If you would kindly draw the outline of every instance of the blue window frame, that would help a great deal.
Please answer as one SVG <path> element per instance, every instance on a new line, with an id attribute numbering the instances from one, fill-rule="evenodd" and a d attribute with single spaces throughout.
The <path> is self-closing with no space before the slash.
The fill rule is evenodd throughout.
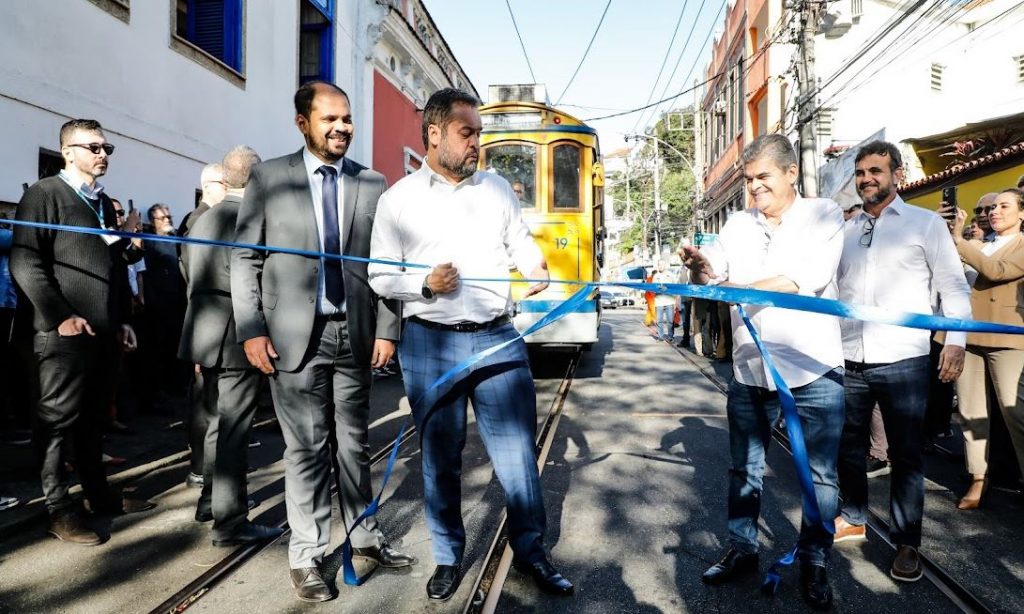
<path id="1" fill-rule="evenodd" d="M 177 16 L 176 31 L 177 35 L 187 40 L 238 72 L 242 72 L 243 42 L 243 0 L 177 0 Z"/>
<path id="2" fill-rule="evenodd" d="M 299 56 L 299 84 L 315 80 L 332 82 L 334 78 L 334 13 L 336 0 L 302 0 L 300 8 Z"/>

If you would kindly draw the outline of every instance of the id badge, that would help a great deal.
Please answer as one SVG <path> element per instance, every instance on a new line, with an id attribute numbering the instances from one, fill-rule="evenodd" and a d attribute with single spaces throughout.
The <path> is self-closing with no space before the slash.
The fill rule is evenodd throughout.
<path id="1" fill-rule="evenodd" d="M 100 236 L 107 245 L 110 247 L 122 239 L 119 236 L 111 235 L 104 234 Z"/>

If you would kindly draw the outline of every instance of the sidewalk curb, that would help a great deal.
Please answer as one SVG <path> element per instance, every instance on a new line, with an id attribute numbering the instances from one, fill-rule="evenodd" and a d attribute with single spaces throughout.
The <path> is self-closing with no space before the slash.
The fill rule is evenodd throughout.
<path id="1" fill-rule="evenodd" d="M 6 522 L 0 522 L 0 539 L 6 539 L 31 527 L 45 520 L 47 516 L 43 497 L 38 497 L 9 512 L 21 512 Z M 108 476 L 108 484 L 115 485 L 126 483 L 158 470 L 177 464 L 188 459 L 191 453 L 188 449 L 174 454 L 160 458 L 145 464 L 129 468 Z M 82 489 L 79 483 L 70 488 L 71 495 L 81 493 Z M 0 515 L 0 521 L 8 519 Z"/>

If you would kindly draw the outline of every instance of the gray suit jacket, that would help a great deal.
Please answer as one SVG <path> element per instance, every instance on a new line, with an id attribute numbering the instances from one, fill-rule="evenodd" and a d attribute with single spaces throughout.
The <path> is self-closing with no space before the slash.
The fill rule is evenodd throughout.
<path id="1" fill-rule="evenodd" d="M 237 248 L 232 252 L 231 275 L 233 305 L 239 343 L 263 335 L 269 336 L 279 356 L 275 367 L 285 372 L 298 370 L 311 346 L 316 308 L 320 260 L 301 256 Z M 319 251 L 319 240 L 311 193 L 300 148 L 296 153 L 267 161 L 254 167 L 238 215 L 236 241 L 244 243 Z M 399 340 L 401 320 L 400 302 L 378 298 L 369 287 L 366 263 L 345 261 L 343 266 L 349 336 L 355 361 L 369 367 L 374 339 Z M 378 200 L 385 187 L 385 179 L 381 174 L 345 159 L 342 171 L 344 203 L 342 249 L 345 255 L 369 257 L 371 231 Z"/>
<path id="2" fill-rule="evenodd" d="M 188 304 L 179 347 L 179 357 L 183 360 L 213 368 L 246 368 L 250 366 L 237 340 L 231 295 L 231 248 L 187 245 L 182 253 L 183 273 L 187 283 Z M 206 211 L 191 227 L 188 235 L 195 238 L 228 241 L 233 241 L 235 237 L 236 220 L 242 200 L 237 196 L 229 195 L 222 203 Z"/>

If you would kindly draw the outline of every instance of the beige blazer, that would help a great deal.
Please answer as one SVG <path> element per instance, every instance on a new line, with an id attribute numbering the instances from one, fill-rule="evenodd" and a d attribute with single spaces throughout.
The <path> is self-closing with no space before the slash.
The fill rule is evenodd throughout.
<path id="1" fill-rule="evenodd" d="M 978 241 L 962 241 L 957 244 L 957 249 L 963 261 L 978 271 L 979 275 L 972 291 L 971 300 L 973 317 L 977 320 L 1019 326 L 1024 326 L 1024 233 L 1019 235 L 988 257 L 983 254 Z M 1024 335 L 981 333 L 969 333 L 968 344 L 982 347 L 1024 349 Z"/>

